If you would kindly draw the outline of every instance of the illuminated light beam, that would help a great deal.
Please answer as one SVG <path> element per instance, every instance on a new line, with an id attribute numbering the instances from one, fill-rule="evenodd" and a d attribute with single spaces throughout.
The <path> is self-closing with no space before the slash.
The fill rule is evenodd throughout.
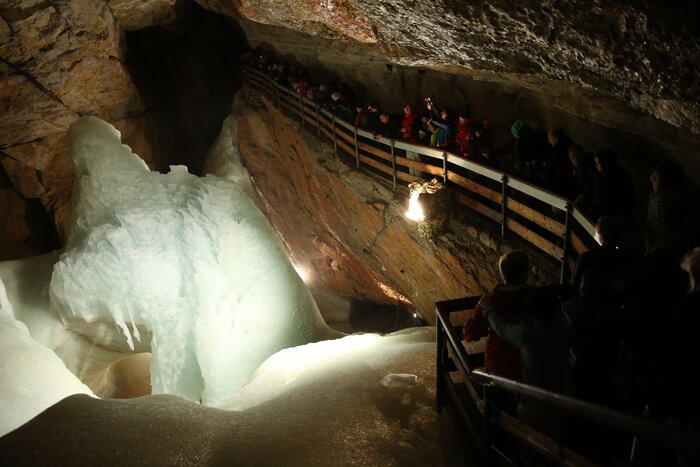
<path id="1" fill-rule="evenodd" d="M 412 190 L 409 201 L 409 206 L 408 211 L 405 212 L 405 216 L 410 219 L 416 221 L 424 221 L 425 217 L 423 210 L 418 200 L 420 193 Z"/>
<path id="2" fill-rule="evenodd" d="M 304 268 L 296 264 L 294 264 L 294 268 L 297 273 L 304 283 L 308 283 L 310 279 L 310 273 Z"/>

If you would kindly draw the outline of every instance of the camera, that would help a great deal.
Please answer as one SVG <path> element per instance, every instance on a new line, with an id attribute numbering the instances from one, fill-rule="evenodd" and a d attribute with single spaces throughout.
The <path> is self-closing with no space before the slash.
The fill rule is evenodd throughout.
<path id="1" fill-rule="evenodd" d="M 431 98 L 430 97 L 426 97 L 425 100 L 425 102 L 432 102 Z"/>

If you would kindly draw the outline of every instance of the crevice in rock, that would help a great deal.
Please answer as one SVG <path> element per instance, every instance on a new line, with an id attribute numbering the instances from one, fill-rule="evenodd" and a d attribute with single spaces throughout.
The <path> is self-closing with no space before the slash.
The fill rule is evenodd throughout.
<path id="1" fill-rule="evenodd" d="M 44 94 L 64 107 L 72 112 L 82 116 L 82 113 L 73 109 L 67 105 L 54 93 L 43 85 L 32 75 L 25 70 L 19 67 L 2 57 L 0 57 L 0 61 L 1 61 L 9 67 L 16 73 L 21 75 L 31 83 Z"/>
<path id="2" fill-rule="evenodd" d="M 384 232 L 387 230 L 388 226 L 387 216 L 388 206 L 386 203 L 382 203 L 372 202 L 371 204 L 376 207 L 378 203 L 381 208 L 382 213 L 381 214 L 382 224 L 382 228 L 377 231 L 369 245 L 370 250 L 374 249 L 377 242 Z"/>

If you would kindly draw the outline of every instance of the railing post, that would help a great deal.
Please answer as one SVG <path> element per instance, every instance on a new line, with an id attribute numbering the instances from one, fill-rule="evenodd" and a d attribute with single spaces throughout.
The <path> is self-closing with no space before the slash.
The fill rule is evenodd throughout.
<path id="1" fill-rule="evenodd" d="M 446 186 L 448 182 L 448 175 L 447 156 L 448 158 L 447 152 L 443 152 L 443 181 Z"/>
<path id="2" fill-rule="evenodd" d="M 316 123 L 318 131 L 318 135 L 320 139 L 321 136 L 321 127 L 320 122 L 319 107 L 318 103 L 315 104 L 316 118 Z"/>
<path id="3" fill-rule="evenodd" d="M 482 453 L 488 465 L 488 460 L 491 449 L 490 450 L 491 442 L 491 419 L 493 407 L 491 402 L 492 394 L 492 389 L 488 383 L 483 385 L 483 407 L 482 420 L 483 440 Z"/>
<path id="4" fill-rule="evenodd" d="M 300 93 L 299 97 L 300 101 L 300 112 L 301 112 L 300 116 L 301 120 L 301 125 L 303 129 L 305 121 L 304 116 L 305 116 L 304 105 L 303 97 Z"/>
<path id="5" fill-rule="evenodd" d="M 508 177 L 505 173 L 502 177 L 502 193 L 501 230 L 501 236 L 504 237 L 506 233 L 507 223 L 507 210 L 508 200 L 507 195 Z"/>
<path id="6" fill-rule="evenodd" d="M 336 115 L 332 114 L 332 126 L 333 134 L 334 152 L 336 156 L 337 154 L 337 138 L 336 129 L 335 116 Z"/>
<path id="7" fill-rule="evenodd" d="M 436 411 L 441 412 L 444 405 L 443 399 L 444 399 L 445 388 L 444 373 L 444 363 L 443 359 L 446 352 L 444 348 L 445 344 L 445 331 L 442 326 L 441 322 L 438 318 L 437 322 L 436 335 L 436 376 L 437 374 L 436 383 Z"/>
<path id="8" fill-rule="evenodd" d="M 357 127 L 354 127 L 354 138 L 355 148 L 356 162 L 356 166 L 359 170 L 360 167 L 360 163 L 359 148 L 358 140 Z"/>
<path id="9" fill-rule="evenodd" d="M 394 144 L 394 139 L 390 140 L 391 155 L 392 163 L 392 167 L 393 185 L 395 191 L 397 187 L 396 165 L 396 160 Z"/>
<path id="10" fill-rule="evenodd" d="M 281 95 L 280 91 L 279 86 L 276 86 L 276 94 L 278 109 L 279 110 L 281 111 Z"/>
<path id="11" fill-rule="evenodd" d="M 569 248 L 569 241 L 570 237 L 572 209 L 571 203 L 566 203 L 565 231 L 563 237 L 564 244 L 563 245 L 563 253 L 561 269 L 560 276 L 560 281 L 563 285 L 563 283 L 568 280 L 569 272 L 568 266 Z"/>
<path id="12" fill-rule="evenodd" d="M 290 116 L 291 118 L 292 110 L 292 104 L 293 100 L 292 97 L 292 93 L 291 88 L 288 88 L 288 100 L 287 105 Z"/>

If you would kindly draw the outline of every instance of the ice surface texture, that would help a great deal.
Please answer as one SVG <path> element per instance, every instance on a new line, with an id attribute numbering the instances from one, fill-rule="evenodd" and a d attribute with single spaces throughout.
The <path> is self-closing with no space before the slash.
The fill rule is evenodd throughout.
<path id="1" fill-rule="evenodd" d="M 79 393 L 92 395 L 91 391 L 74 375 L 68 370 L 60 359 L 49 349 L 32 339 L 24 323 L 16 320 L 2 280 L 0 282 L 0 437 L 25 423 L 47 408 L 68 396 Z"/>
<path id="2" fill-rule="evenodd" d="M 316 341 L 333 335 L 322 319 L 307 288 L 295 272 L 281 244 L 265 217 L 232 181 L 210 176 L 197 178 L 178 165 L 165 175 L 153 172 L 120 141 L 120 133 L 110 125 L 92 116 L 78 120 L 68 131 L 68 143 L 75 170 L 74 216 L 66 248 L 54 268 L 50 288 L 51 305 L 64 317 L 78 317 L 88 321 L 113 319 L 130 342 L 139 338 L 135 325 L 144 324 L 153 332 L 151 377 L 154 393 L 171 393 L 211 405 L 226 399 L 247 382 L 260 363 L 280 349 Z"/>

